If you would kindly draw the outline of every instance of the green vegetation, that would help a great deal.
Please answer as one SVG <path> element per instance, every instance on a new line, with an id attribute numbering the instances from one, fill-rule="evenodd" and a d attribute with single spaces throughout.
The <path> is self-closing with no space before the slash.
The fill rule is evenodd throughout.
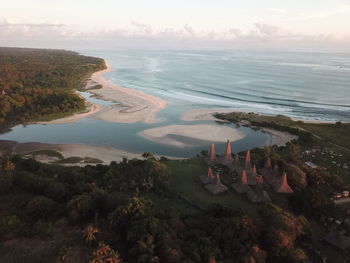
<path id="1" fill-rule="evenodd" d="M 82 56 L 74 52 L 59 50 L 53 50 L 10 48 L 0 48 L 0 125 L 7 127 L 19 123 L 34 120 L 50 120 L 57 118 L 64 117 L 75 112 L 85 110 L 84 100 L 75 94 L 74 90 L 84 86 L 88 78 L 92 73 L 105 68 L 104 61 L 98 58 Z"/>
<path id="2" fill-rule="evenodd" d="M 54 158 L 62 159 L 64 158 L 61 153 L 58 152 L 53 150 L 40 150 L 32 152 L 25 154 L 26 155 L 34 155 L 32 156 L 45 155 L 51 157 L 56 157 Z"/>
<path id="3" fill-rule="evenodd" d="M 189 200 L 193 204 L 202 209 L 206 209 L 211 206 L 214 206 L 218 204 L 228 209 L 233 208 L 237 210 L 241 210 L 251 215 L 256 215 L 257 211 L 255 206 L 250 204 L 243 196 L 236 195 L 233 191 L 230 191 L 224 195 L 214 197 L 205 190 L 199 180 L 199 176 L 202 175 L 207 174 L 207 166 L 202 158 L 195 158 L 190 160 L 178 161 L 169 161 L 168 165 L 170 174 L 169 182 L 172 189 L 186 200 Z"/>
<path id="4" fill-rule="evenodd" d="M 345 148 L 350 152 L 350 123 L 342 123 L 338 122 L 334 124 L 312 123 L 307 123 L 300 121 L 295 121 L 288 117 L 279 115 L 277 116 L 270 116 L 257 114 L 253 113 L 233 112 L 234 113 L 223 114 L 215 113 L 215 117 L 235 123 L 245 125 L 250 125 L 260 127 L 264 127 L 271 128 L 282 131 L 285 131 L 301 136 L 304 141 L 312 140 L 312 134 L 316 136 L 317 139 L 324 140 L 331 143 L 338 145 Z"/>
<path id="5" fill-rule="evenodd" d="M 76 164 L 80 163 L 91 164 L 100 164 L 104 162 L 98 159 L 87 157 L 83 158 L 74 156 L 66 158 L 56 161 L 57 164 Z"/>
<path id="6" fill-rule="evenodd" d="M 263 116 L 251 113 L 215 114 L 220 119 L 256 128 L 265 127 L 289 132 L 298 135 L 298 139 L 282 147 L 276 146 L 251 150 L 252 159 L 259 169 L 263 167 L 267 158 L 288 173 L 288 182 L 295 192 L 290 196 L 279 195 L 268 189 L 274 204 L 252 205 L 246 198 L 231 191 L 215 197 L 205 190 L 199 181 L 199 176 L 207 173 L 207 164 L 200 157 L 178 161 L 163 158 L 157 159 L 150 153 L 145 153 L 142 160 L 125 160 L 105 166 L 99 159 L 75 157 L 64 158 L 59 152 L 52 150 L 37 151 L 21 156 L 0 156 L 0 261 L 11 263 L 58 262 L 77 262 L 102 263 L 106 262 L 157 263 L 217 263 L 259 263 L 272 262 L 302 263 L 309 259 L 318 263 L 322 258 L 320 253 L 315 253 L 315 248 L 323 252 L 335 263 L 346 262 L 347 253 L 338 253 L 319 241 L 328 231 L 320 222 L 320 217 L 331 216 L 346 219 L 348 206 L 336 207 L 330 196 L 336 191 L 346 190 L 343 181 L 350 183 L 350 175 L 345 165 L 350 159 L 349 124 L 313 124 L 295 121 L 283 116 Z M 0 48 L 0 121 L 5 128 L 16 123 L 31 120 L 48 120 L 84 109 L 83 101 L 72 91 L 83 86 L 90 74 L 105 67 L 101 59 L 86 57 L 68 51 Z M 46 156 L 54 159 L 55 165 L 43 164 L 29 158 L 32 156 Z M 313 169 L 304 164 L 309 160 L 321 166 Z M 10 148 L 12 142 L 5 142 L 0 149 L 5 152 Z M 82 167 L 72 165 L 93 164 Z M 71 167 L 58 166 L 65 163 Z M 201 151 L 204 157 L 208 151 Z M 345 229 L 349 234 L 350 228 Z"/>
<path id="7" fill-rule="evenodd" d="M 205 164 L 198 158 L 186 161 L 169 161 L 164 158 L 157 160 L 150 154 L 144 154 L 145 160 L 126 160 L 120 163 L 112 162 L 109 166 L 103 165 L 80 167 L 61 167 L 42 164 L 29 159 L 3 157 L 0 161 L 0 240 L 5 246 L 0 247 L 0 261 L 9 262 L 37 262 L 44 259 L 48 262 L 122 262 L 170 262 L 300 262 L 307 257 L 299 247 L 299 240 L 305 240 L 309 232 L 307 221 L 301 217 L 296 217 L 283 209 L 273 206 L 255 207 L 253 215 L 249 215 L 254 206 L 236 198 L 233 193 L 226 196 L 214 197 L 200 189 L 196 179 L 205 169 Z M 266 231 L 271 221 L 275 222 L 270 230 Z"/>

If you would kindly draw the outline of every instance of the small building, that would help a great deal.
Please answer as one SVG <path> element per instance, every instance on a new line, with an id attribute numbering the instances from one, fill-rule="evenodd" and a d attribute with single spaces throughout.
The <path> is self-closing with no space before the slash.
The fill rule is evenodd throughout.
<path id="1" fill-rule="evenodd" d="M 343 234 L 340 233 L 336 231 L 333 231 L 329 233 L 323 238 L 324 241 L 341 250 L 345 250 L 349 248 L 350 246 L 350 239 Z"/>
<path id="2" fill-rule="evenodd" d="M 214 177 L 214 179 L 213 183 L 212 183 L 205 185 L 205 188 L 214 195 L 218 195 L 223 193 L 227 191 L 229 189 L 226 186 L 221 183 L 220 176 L 217 172 Z"/>
<path id="3" fill-rule="evenodd" d="M 211 167 L 208 167 L 208 171 L 207 175 L 204 175 L 200 176 L 200 181 L 205 185 L 209 184 L 214 182 L 214 177 Z"/>
<path id="4" fill-rule="evenodd" d="M 294 192 L 291 188 L 288 183 L 287 176 L 288 175 L 284 172 L 281 179 L 279 183 L 275 183 L 273 186 L 274 189 L 276 193 L 290 194 Z"/>
<path id="5" fill-rule="evenodd" d="M 249 170 L 250 168 L 251 170 L 251 158 L 250 151 L 249 149 L 246 153 L 245 164 L 245 168 Z"/>
<path id="6" fill-rule="evenodd" d="M 253 191 L 253 189 L 251 189 L 247 192 L 247 196 L 249 200 L 253 203 L 260 204 L 271 203 L 271 200 L 269 196 L 263 187 L 263 183 L 259 182 Z"/>
<path id="7" fill-rule="evenodd" d="M 309 161 L 305 162 L 305 165 L 312 169 L 314 169 L 318 167 L 317 165 Z"/>
<path id="8" fill-rule="evenodd" d="M 232 164 L 233 161 L 231 147 L 231 143 L 229 139 L 227 142 L 227 143 L 225 152 L 223 156 L 221 156 L 220 160 L 223 165 L 228 166 L 231 164 Z"/>
<path id="9" fill-rule="evenodd" d="M 256 169 L 255 164 L 253 169 L 249 169 L 249 171 L 247 173 L 248 185 L 255 185 L 253 186 L 257 185 L 258 181 L 257 177 L 258 175 L 256 171 Z"/>
<path id="10" fill-rule="evenodd" d="M 218 162 L 215 151 L 215 145 L 213 144 L 211 144 L 209 156 L 208 163 L 210 164 L 214 164 L 218 163 Z"/>
<path id="11" fill-rule="evenodd" d="M 240 194 L 247 193 L 250 189 L 250 188 L 247 183 L 247 175 L 246 171 L 243 171 L 240 178 L 239 182 L 235 183 L 234 182 L 231 186 L 236 192 Z"/>

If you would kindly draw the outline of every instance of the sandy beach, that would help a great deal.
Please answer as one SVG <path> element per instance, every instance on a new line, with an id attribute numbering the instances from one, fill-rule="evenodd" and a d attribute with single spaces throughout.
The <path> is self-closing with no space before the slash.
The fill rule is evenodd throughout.
<path id="1" fill-rule="evenodd" d="M 61 154 L 65 158 L 74 157 L 87 158 L 85 157 L 101 160 L 104 164 L 108 164 L 112 161 L 116 161 L 119 162 L 123 160 L 123 158 L 132 159 L 136 158 L 141 159 L 143 158 L 141 153 L 135 153 L 122 150 L 111 147 L 99 146 L 95 146 L 83 144 L 60 144 L 30 143 L 19 143 L 15 141 L 1 141 L 0 155 L 6 152 L 10 152 L 14 155 L 25 154 L 29 154 L 38 151 L 44 151 L 48 150 L 55 151 Z M 40 162 L 51 163 L 58 160 L 44 154 L 30 156 Z M 82 166 L 87 164 L 75 163 L 71 165 L 78 165 Z M 182 158 L 177 158 L 167 157 L 174 159 L 180 159 Z M 157 157 L 161 156 L 155 155 Z"/>
<path id="2" fill-rule="evenodd" d="M 213 114 L 218 112 L 220 113 L 224 113 L 237 112 L 237 110 L 236 109 L 226 108 L 198 108 L 194 109 L 191 109 L 187 111 L 181 116 L 181 120 L 187 121 L 191 121 L 210 120 L 214 120 L 212 121 L 218 120 L 213 115 Z"/>
<path id="3" fill-rule="evenodd" d="M 134 123 L 138 122 L 151 123 L 157 122 L 156 115 L 159 111 L 166 107 L 167 103 L 161 99 L 145 93 L 131 89 L 121 87 L 106 80 L 103 75 L 112 70 L 110 64 L 105 59 L 106 69 L 93 73 L 90 79 L 84 88 L 89 92 L 104 100 L 116 102 L 119 103 L 108 107 L 105 107 L 86 101 L 86 111 L 63 118 L 46 122 L 34 122 L 40 124 L 59 124 L 72 123 L 77 121 L 84 117 L 89 116 L 93 118 L 109 122 L 118 123 Z M 96 85 L 102 85 L 102 89 L 91 89 Z"/>
<path id="4" fill-rule="evenodd" d="M 224 126 L 203 124 L 201 125 L 172 125 L 159 127 L 142 131 L 139 135 L 154 142 L 177 147 L 191 147 L 195 146 L 206 145 L 209 143 L 213 143 L 226 142 L 228 138 L 232 141 L 241 139 L 245 137 L 245 135 L 236 129 L 230 127 Z"/>
<path id="5" fill-rule="evenodd" d="M 105 100 L 114 101 L 120 103 L 103 109 L 93 116 L 94 118 L 105 121 L 119 123 L 134 123 L 138 122 L 151 123 L 157 122 L 155 114 L 167 106 L 167 104 L 164 100 L 142 92 L 131 89 L 121 87 L 106 80 L 103 75 L 111 70 L 110 64 L 105 60 L 107 68 L 104 70 L 94 73 L 91 77 L 91 82 L 102 85 L 103 89 L 96 89 L 88 91 Z"/>

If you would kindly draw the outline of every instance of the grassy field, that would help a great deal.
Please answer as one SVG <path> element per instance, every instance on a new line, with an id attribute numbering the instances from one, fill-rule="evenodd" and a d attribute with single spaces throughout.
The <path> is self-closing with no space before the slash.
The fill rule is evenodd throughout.
<path id="1" fill-rule="evenodd" d="M 253 125 L 264 127 L 279 126 L 282 128 L 295 128 L 313 133 L 315 135 L 332 143 L 339 145 L 348 149 L 350 149 L 350 123 L 336 123 L 332 124 L 316 123 L 307 123 L 300 121 L 295 121 L 288 117 L 279 115 L 275 116 L 261 115 L 253 113 L 233 112 L 234 113 L 220 114 L 215 115 L 221 119 L 227 120 L 236 123 L 240 123 L 243 121 L 249 121 Z"/>
<path id="2" fill-rule="evenodd" d="M 350 123 L 326 124 L 325 124 L 303 123 L 299 126 L 306 130 L 313 133 L 314 134 L 331 142 L 346 148 L 350 149 Z"/>
<path id="3" fill-rule="evenodd" d="M 242 210 L 251 215 L 255 215 L 257 210 L 260 207 L 249 203 L 245 196 L 241 196 L 237 194 L 230 188 L 226 193 L 218 196 L 214 196 L 207 191 L 205 189 L 199 180 L 199 176 L 207 173 L 207 166 L 201 158 L 196 158 L 184 161 L 169 161 L 170 179 L 170 184 L 172 188 L 176 193 L 181 195 L 203 209 L 206 209 L 214 204 L 221 204 L 222 206 L 230 208 L 234 210 Z"/>

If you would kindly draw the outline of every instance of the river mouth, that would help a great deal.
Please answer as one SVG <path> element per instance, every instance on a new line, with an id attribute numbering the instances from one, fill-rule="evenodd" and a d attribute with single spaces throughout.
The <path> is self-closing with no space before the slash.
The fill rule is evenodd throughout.
<path id="1" fill-rule="evenodd" d="M 195 125 L 226 126 L 231 128 L 244 135 L 242 138 L 232 142 L 232 146 L 233 152 L 239 152 L 251 148 L 264 146 L 269 144 L 271 136 L 260 131 L 256 131 L 246 127 L 239 127 L 234 124 L 222 123 L 218 123 L 214 121 L 196 121 L 190 122 L 181 120 L 181 115 L 188 109 L 183 107 L 170 106 L 158 113 L 158 118 L 160 122 L 151 124 L 145 123 L 114 123 L 98 120 L 90 116 L 85 117 L 74 123 L 58 124 L 38 124 L 18 125 L 14 127 L 7 133 L 0 135 L 0 140 L 16 141 L 21 143 L 32 142 L 55 144 L 83 144 L 106 147 L 111 147 L 122 150 L 135 153 L 151 152 L 158 155 L 173 157 L 192 157 L 200 153 L 201 150 L 208 150 L 212 142 L 205 140 L 199 140 L 193 139 L 192 145 L 189 138 L 181 138 L 184 143 L 188 143 L 189 147 L 179 147 L 172 145 L 167 145 L 141 137 L 139 133 L 146 130 L 171 125 L 184 125 L 188 126 Z M 215 141 L 218 152 L 223 152 L 228 138 L 222 138 L 221 141 L 217 139 Z M 92 102 L 104 104 L 107 102 L 94 98 Z M 89 98 L 90 94 L 83 94 L 85 98 Z"/>
<path id="2" fill-rule="evenodd" d="M 190 157 L 196 155 L 202 150 L 208 150 L 211 143 L 209 140 L 197 139 L 169 131 L 167 139 L 179 142 L 169 145 L 139 136 L 144 131 L 167 126 L 196 125 L 226 126 L 235 130 L 244 136 L 231 142 L 234 153 L 256 147 L 262 147 L 271 143 L 271 136 L 263 132 L 211 120 L 197 120 L 185 121 L 180 118 L 187 110 L 203 108 L 219 108 L 264 114 L 281 115 L 303 119 L 334 121 L 350 121 L 349 89 L 350 75 L 350 54 L 342 54 L 283 52 L 253 52 L 219 51 L 215 52 L 163 51 L 81 51 L 82 54 L 106 58 L 112 65 L 113 70 L 104 75 L 107 80 L 128 89 L 134 89 L 161 98 L 169 104 L 157 114 L 155 123 L 114 123 L 87 116 L 73 123 L 59 124 L 39 124 L 17 125 L 8 132 L 0 136 L 0 140 L 11 140 L 21 142 L 35 142 L 55 144 L 84 144 L 116 148 L 135 153 L 151 152 L 155 154 L 176 157 Z M 115 107 L 117 103 L 95 97 L 88 92 L 81 92 L 82 96 L 89 101 L 106 108 Z M 224 151 L 227 136 L 223 135 L 219 139 L 213 140 L 219 153 Z"/>

